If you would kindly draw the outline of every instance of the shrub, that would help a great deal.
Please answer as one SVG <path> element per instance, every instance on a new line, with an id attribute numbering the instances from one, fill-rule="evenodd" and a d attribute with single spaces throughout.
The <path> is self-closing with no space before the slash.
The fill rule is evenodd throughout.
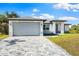
<path id="1" fill-rule="evenodd" d="M 75 25 L 72 25 L 69 31 L 71 33 L 79 33 L 79 24 Z"/>

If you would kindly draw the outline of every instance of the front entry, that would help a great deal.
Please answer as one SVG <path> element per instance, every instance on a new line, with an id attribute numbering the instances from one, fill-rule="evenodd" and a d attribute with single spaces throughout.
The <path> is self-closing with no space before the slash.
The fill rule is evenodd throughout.
<path id="1" fill-rule="evenodd" d="M 60 24 L 56 24 L 56 34 L 59 34 L 61 31 L 61 25 Z"/>

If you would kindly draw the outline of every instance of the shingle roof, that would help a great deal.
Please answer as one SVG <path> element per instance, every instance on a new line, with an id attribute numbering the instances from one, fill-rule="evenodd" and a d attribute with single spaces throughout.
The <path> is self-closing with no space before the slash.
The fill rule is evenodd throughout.
<path id="1" fill-rule="evenodd" d="M 66 20 L 50 20 L 53 22 L 66 22 Z"/>
<path id="2" fill-rule="evenodd" d="M 46 21 L 46 19 L 37 18 L 33 17 L 20 17 L 18 18 L 8 18 L 8 20 L 17 20 L 22 21 L 20 20 L 25 21 Z"/>
<path id="3" fill-rule="evenodd" d="M 8 20 L 13 20 L 26 21 L 46 21 L 47 20 L 47 22 L 66 22 L 66 20 L 53 20 L 46 19 L 42 19 L 38 17 L 27 16 L 25 17 L 13 18 L 8 18 Z"/>
<path id="4" fill-rule="evenodd" d="M 66 25 L 72 25 L 70 24 L 63 24 Z"/>

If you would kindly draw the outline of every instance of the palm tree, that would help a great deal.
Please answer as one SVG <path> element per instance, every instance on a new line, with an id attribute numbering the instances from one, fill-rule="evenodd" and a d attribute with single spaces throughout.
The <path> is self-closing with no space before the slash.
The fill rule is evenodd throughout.
<path id="1" fill-rule="evenodd" d="M 1 15 L 0 13 L 0 21 L 1 23 L 6 21 L 6 19 L 5 15 Z"/>
<path id="2" fill-rule="evenodd" d="M 3 34 L 8 34 L 8 19 L 6 18 L 15 18 L 20 17 L 14 12 L 9 12 L 11 13 L 7 12 L 6 11 L 5 15 L 1 15 L 0 13 L 0 32 Z"/>
<path id="3" fill-rule="evenodd" d="M 7 12 L 5 13 L 7 18 L 16 18 L 20 16 L 16 13 L 12 11 L 13 12 Z"/>
<path id="4" fill-rule="evenodd" d="M 4 32 L 5 29 L 2 24 L 5 22 L 7 21 L 5 21 L 6 19 L 5 15 L 1 15 L 0 13 L 0 33 L 4 33 L 5 31 Z"/>

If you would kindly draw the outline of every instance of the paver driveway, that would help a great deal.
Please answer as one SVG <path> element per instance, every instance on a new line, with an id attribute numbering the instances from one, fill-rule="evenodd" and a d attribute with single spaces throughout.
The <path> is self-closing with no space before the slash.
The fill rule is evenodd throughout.
<path id="1" fill-rule="evenodd" d="M 3 56 L 69 56 L 69 54 L 63 49 L 55 44 L 50 42 L 47 38 L 40 36 L 27 36 L 25 37 L 10 37 L 4 40 L 0 41 L 0 55 Z"/>

